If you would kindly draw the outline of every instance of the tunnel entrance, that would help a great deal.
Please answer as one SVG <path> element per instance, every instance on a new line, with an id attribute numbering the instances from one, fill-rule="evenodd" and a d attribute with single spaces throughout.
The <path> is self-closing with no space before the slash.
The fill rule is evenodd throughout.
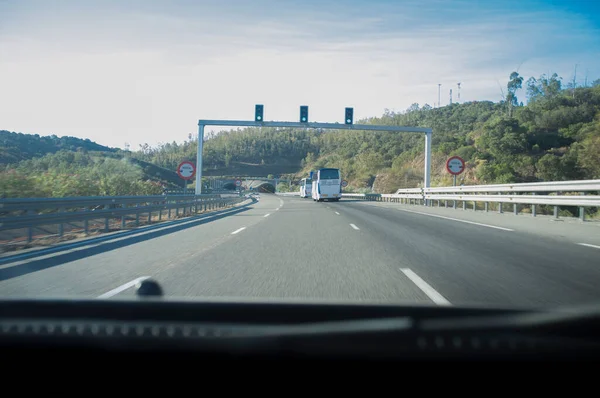
<path id="1" fill-rule="evenodd" d="M 273 184 L 269 183 L 263 183 L 257 187 L 257 190 L 262 193 L 275 193 L 275 187 Z"/>

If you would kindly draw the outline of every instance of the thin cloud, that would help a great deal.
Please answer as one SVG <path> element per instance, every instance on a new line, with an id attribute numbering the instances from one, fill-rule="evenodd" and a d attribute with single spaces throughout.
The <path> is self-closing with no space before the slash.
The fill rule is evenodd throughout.
<path id="1" fill-rule="evenodd" d="M 185 139 L 199 118 L 232 119 L 252 119 L 254 103 L 264 103 L 266 120 L 297 120 L 298 104 L 310 104 L 310 120 L 341 121 L 344 106 L 355 106 L 355 118 L 378 116 L 386 109 L 403 110 L 413 103 L 437 103 L 438 83 L 442 83 L 442 105 L 448 102 L 449 89 L 462 81 L 461 100 L 499 99 L 498 81 L 504 86 L 509 74 L 521 64 L 520 73 L 526 77 L 551 70 L 568 77 L 575 63 L 589 72 L 589 82 L 598 77 L 599 31 L 588 19 L 565 16 L 564 11 L 535 7 L 526 8 L 523 1 L 481 6 L 473 2 L 419 1 L 403 2 L 311 1 L 285 2 L 213 2 L 181 1 L 172 3 L 132 1 L 91 3 L 86 1 L 69 10 L 63 8 L 50 9 L 46 2 L 37 3 L 37 12 L 26 2 L 8 2 L 11 19 L 0 31 L 0 82 L 4 94 L 0 99 L 0 128 L 42 134 L 76 135 L 114 146 L 134 145 Z M 0 14 L 8 7 L 0 4 Z"/>

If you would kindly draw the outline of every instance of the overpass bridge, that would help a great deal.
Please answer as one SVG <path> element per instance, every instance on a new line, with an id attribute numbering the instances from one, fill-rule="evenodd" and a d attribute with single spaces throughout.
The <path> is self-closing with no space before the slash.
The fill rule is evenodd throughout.
<path id="1" fill-rule="evenodd" d="M 267 193 L 277 193 L 277 185 L 280 183 L 290 183 L 290 179 L 280 178 L 256 177 L 234 177 L 230 176 L 214 177 L 205 177 L 208 181 L 207 188 L 212 191 L 231 190 L 236 190 L 236 187 L 235 183 L 238 179 L 242 181 L 242 188 L 245 190 L 254 190 Z"/>

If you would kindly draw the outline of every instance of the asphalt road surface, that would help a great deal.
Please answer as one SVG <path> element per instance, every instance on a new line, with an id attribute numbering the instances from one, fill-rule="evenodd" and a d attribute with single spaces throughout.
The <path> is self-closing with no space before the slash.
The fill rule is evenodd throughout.
<path id="1" fill-rule="evenodd" d="M 532 306 L 540 307 L 600 302 L 600 227 L 598 223 L 556 222 L 548 218 L 479 212 L 384 203 L 349 201 L 318 203 L 308 199 L 261 194 L 258 202 L 244 208 L 228 210 L 226 215 L 181 221 L 106 240 L 42 255 L 0 262 L 0 297 L 66 297 L 75 296 L 113 298 L 133 296 L 135 280 L 151 277 L 162 285 L 166 295 L 185 297 L 283 298 L 307 300 L 375 301 L 448 305 Z"/>

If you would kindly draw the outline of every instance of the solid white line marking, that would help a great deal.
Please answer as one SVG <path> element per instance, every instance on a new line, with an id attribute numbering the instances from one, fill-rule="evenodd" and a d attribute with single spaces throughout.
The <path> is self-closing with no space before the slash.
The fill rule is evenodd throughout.
<path id="1" fill-rule="evenodd" d="M 353 229 L 358 230 L 360 229 L 355 225 L 351 223 L 350 225 Z"/>
<path id="2" fill-rule="evenodd" d="M 585 243 L 577 243 L 580 245 L 589 247 L 593 248 L 600 249 L 600 246 L 596 245 L 589 244 Z"/>
<path id="3" fill-rule="evenodd" d="M 410 269 L 408 268 L 401 268 L 400 270 L 420 289 L 435 303 L 439 305 L 451 305 L 451 303 L 426 282 Z"/>
<path id="4" fill-rule="evenodd" d="M 335 214 L 340 215 L 340 213 L 336 211 Z"/>
<path id="5" fill-rule="evenodd" d="M 245 228 L 246 230 L 246 227 L 242 227 L 236 230 L 231 233 L 232 235 L 235 234 L 236 234 L 244 230 Z"/>
<path id="6" fill-rule="evenodd" d="M 144 276 L 135 279 L 120 286 L 114 289 L 99 296 L 97 297 L 100 298 L 108 298 L 113 296 L 131 287 L 136 285 L 137 283 L 147 279 L 151 277 L 149 276 Z"/>
<path id="7" fill-rule="evenodd" d="M 475 222 L 459 219 L 443 216 L 427 213 L 403 209 L 397 209 L 401 211 L 408 212 L 418 214 L 434 217 L 450 220 L 455 221 L 481 226 L 491 228 L 507 231 L 515 231 L 512 229 L 501 227 L 485 224 Z"/>
<path id="8" fill-rule="evenodd" d="M 265 218 L 271 215 L 269 214 L 271 213 L 268 213 L 264 215 Z"/>

